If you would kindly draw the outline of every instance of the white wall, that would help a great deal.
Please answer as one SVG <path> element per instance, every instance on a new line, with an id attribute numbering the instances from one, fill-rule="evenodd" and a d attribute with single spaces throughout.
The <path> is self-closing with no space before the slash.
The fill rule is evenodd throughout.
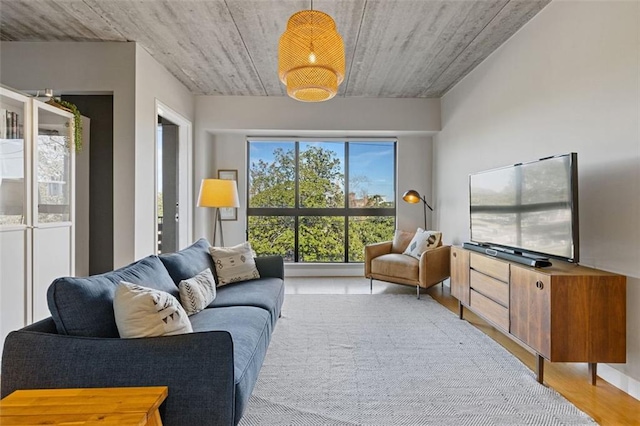
<path id="1" fill-rule="evenodd" d="M 361 98 L 334 98 L 328 102 L 314 103 L 299 102 L 287 97 L 209 96 L 196 96 L 198 127 L 207 130 L 234 130 L 259 132 L 264 131 L 277 131 L 289 134 L 301 131 L 352 132 L 373 132 L 384 131 L 407 132 L 432 132 L 440 130 L 440 99 L 383 99 Z"/>
<path id="2" fill-rule="evenodd" d="M 628 392 L 640 398 L 640 309 L 640 210 L 639 47 L 640 3 L 633 1 L 570 1 L 554 0 L 507 42 L 442 98 L 442 130 L 434 139 L 434 189 L 436 197 L 438 224 L 450 241 L 459 244 L 468 239 L 468 173 L 573 151 L 578 153 L 581 256 L 582 264 L 627 275 L 627 364 L 610 366 L 627 375 L 622 378 Z"/>
<path id="3" fill-rule="evenodd" d="M 135 67 L 136 45 L 132 43 L 102 43 L 50 42 L 0 42 L 0 83 L 18 90 L 43 90 L 50 87 L 56 93 L 113 93 L 114 123 L 113 159 L 114 164 L 114 264 L 120 266 L 134 260 L 134 214 L 135 194 L 133 185 L 135 165 Z"/>
<path id="4" fill-rule="evenodd" d="M 205 178 L 217 178 L 216 167 L 214 163 L 216 157 L 215 152 L 215 135 L 199 128 L 199 110 L 196 105 L 195 137 L 193 149 L 193 166 L 194 170 L 193 191 L 193 196 L 194 204 L 197 204 L 200 185 L 201 180 Z M 195 206 L 193 213 L 193 221 L 194 239 L 196 240 L 202 237 L 212 241 L 213 226 L 211 226 L 214 216 L 211 208 L 204 208 Z M 242 203 L 242 196 L 240 196 L 241 201 Z M 196 96 L 196 104 L 198 101 Z"/>
<path id="5" fill-rule="evenodd" d="M 215 177 L 218 169 L 238 169 L 239 189 L 241 205 L 237 222 L 223 222 L 226 246 L 246 240 L 246 136 L 268 136 L 397 137 L 398 141 L 398 198 L 406 189 L 415 189 L 424 194 L 430 199 L 431 191 L 430 167 L 432 155 L 431 134 L 440 130 L 440 100 L 428 99 L 385 99 L 335 98 L 328 102 L 315 104 L 301 103 L 288 98 L 197 96 L 196 104 L 195 188 L 204 177 Z M 423 224 L 423 206 L 399 202 L 397 208 L 398 228 L 411 229 Z M 196 208 L 195 235 L 211 239 L 213 214 L 210 209 Z"/>
<path id="6" fill-rule="evenodd" d="M 247 200 L 246 189 L 247 181 L 246 176 L 247 172 L 246 167 L 246 138 L 240 134 L 235 134 L 224 133 L 220 134 L 211 134 L 208 143 L 212 143 L 212 148 L 210 160 L 212 169 L 210 177 L 217 177 L 217 170 L 222 169 L 238 169 L 238 189 L 240 204 L 237 221 L 222 221 L 225 244 L 228 246 L 238 244 L 246 240 L 246 214 Z M 206 210 L 210 217 L 210 221 L 213 221 L 212 209 L 208 208 L 199 208 Z M 209 241 L 212 241 L 212 236 L 213 228 L 207 235 Z"/>
<path id="7" fill-rule="evenodd" d="M 135 182 L 135 259 L 154 253 L 157 240 L 155 224 L 156 216 L 156 150 L 155 141 L 157 125 L 156 108 L 156 99 L 176 112 L 192 124 L 195 117 L 194 95 L 161 65 L 142 47 L 138 46 L 136 50 L 136 83 L 135 106 L 136 113 Z"/>
<path id="8" fill-rule="evenodd" d="M 113 93 L 114 105 L 114 139 L 113 143 L 114 179 L 114 266 L 119 267 L 154 252 L 155 238 L 154 224 L 155 220 L 155 98 L 160 100 L 190 121 L 194 120 L 194 96 L 159 64 L 140 46 L 135 43 L 23 42 L 1 42 L 0 47 L 0 83 L 19 90 L 43 90 L 51 87 L 55 93 Z"/>
<path id="9" fill-rule="evenodd" d="M 418 227 L 424 227 L 424 208 L 423 203 L 411 204 L 404 202 L 401 197 L 407 190 L 412 189 L 416 190 L 425 197 L 430 206 L 434 209 L 438 208 L 434 204 L 432 196 L 432 172 L 431 168 L 432 160 L 432 137 L 416 137 L 400 135 L 398 139 L 397 150 L 397 229 L 413 231 Z M 435 216 L 427 208 L 427 227 L 433 229 L 434 220 Z"/>

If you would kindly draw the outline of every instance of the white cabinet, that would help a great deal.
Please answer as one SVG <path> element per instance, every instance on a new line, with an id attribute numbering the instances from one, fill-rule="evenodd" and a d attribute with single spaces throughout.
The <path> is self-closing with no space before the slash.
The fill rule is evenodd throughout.
<path id="1" fill-rule="evenodd" d="M 46 290 L 53 279 L 63 275 L 74 275 L 74 188 L 75 153 L 72 146 L 73 114 L 0 87 L 0 338 L 2 343 L 9 332 L 50 315 L 46 301 Z"/>
<path id="2" fill-rule="evenodd" d="M 2 345 L 7 334 L 11 331 L 24 326 L 33 319 L 30 302 L 31 294 L 32 271 L 31 267 L 32 243 L 30 200 L 27 194 L 30 190 L 30 155 L 31 147 L 29 135 L 31 131 L 30 120 L 31 100 L 27 97 L 0 88 L 0 336 Z"/>
<path id="3" fill-rule="evenodd" d="M 32 258 L 33 304 L 33 322 L 50 316 L 46 300 L 46 290 L 56 277 L 73 275 L 75 258 L 74 245 L 75 239 L 73 223 L 75 184 L 75 153 L 72 139 L 73 115 L 60 109 L 34 100 L 32 108 L 33 117 L 32 166 L 33 246 Z"/>

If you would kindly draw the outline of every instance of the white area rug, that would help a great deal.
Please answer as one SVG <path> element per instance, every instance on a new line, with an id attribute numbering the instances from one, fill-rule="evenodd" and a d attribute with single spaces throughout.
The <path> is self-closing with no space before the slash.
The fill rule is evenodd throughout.
<path id="1" fill-rule="evenodd" d="M 240 425 L 575 425 L 595 424 L 590 418 L 553 390 L 537 383 L 532 371 L 490 338 L 424 294 L 421 300 L 409 295 L 286 295 L 282 318 L 278 322 L 259 379 Z"/>

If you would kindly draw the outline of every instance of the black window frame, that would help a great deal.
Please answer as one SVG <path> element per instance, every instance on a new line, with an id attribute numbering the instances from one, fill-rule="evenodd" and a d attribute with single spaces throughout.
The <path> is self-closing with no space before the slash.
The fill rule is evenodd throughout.
<path id="1" fill-rule="evenodd" d="M 316 138 L 297 138 L 293 139 L 287 138 L 278 139 L 266 138 L 247 138 L 246 197 L 246 231 L 247 241 L 249 237 L 249 217 L 254 216 L 285 216 L 294 218 L 294 258 L 293 263 L 307 263 L 311 264 L 328 263 L 338 264 L 343 263 L 364 263 L 360 261 L 349 261 L 349 217 L 394 217 L 394 230 L 397 223 L 397 138 L 381 139 L 376 138 L 366 139 L 352 139 Z M 301 141 L 305 143 L 339 142 L 344 143 L 345 150 L 344 155 L 344 203 L 344 207 L 328 208 L 310 208 L 300 207 L 299 190 L 299 171 L 300 145 Z M 265 142 L 294 142 L 295 160 L 294 207 L 250 207 L 250 186 L 251 158 L 250 154 L 251 143 L 263 143 Z M 367 142 L 373 144 L 383 142 L 393 143 L 393 165 L 394 207 L 349 207 L 349 146 L 350 142 L 360 143 Z M 345 225 L 344 233 L 344 258 L 342 262 L 299 262 L 299 218 L 305 216 L 330 217 L 343 217 Z"/>

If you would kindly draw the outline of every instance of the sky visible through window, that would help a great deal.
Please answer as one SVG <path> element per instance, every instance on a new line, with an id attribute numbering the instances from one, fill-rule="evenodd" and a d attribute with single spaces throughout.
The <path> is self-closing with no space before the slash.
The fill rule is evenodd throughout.
<path id="1" fill-rule="evenodd" d="M 381 195 L 385 201 L 394 201 L 395 194 L 394 187 L 394 143 L 390 141 L 379 142 L 357 141 L 349 141 L 350 192 L 363 193 L 370 195 Z M 274 152 L 278 147 L 286 151 L 294 149 L 294 142 L 287 141 L 261 142 L 252 141 L 250 145 L 250 162 L 256 162 L 260 160 L 271 164 L 274 160 Z M 323 149 L 332 151 L 340 161 L 344 173 L 345 161 L 345 146 L 343 142 L 327 141 L 319 141 L 307 142 L 301 139 L 300 144 L 301 151 L 313 144 L 322 143 Z"/>

